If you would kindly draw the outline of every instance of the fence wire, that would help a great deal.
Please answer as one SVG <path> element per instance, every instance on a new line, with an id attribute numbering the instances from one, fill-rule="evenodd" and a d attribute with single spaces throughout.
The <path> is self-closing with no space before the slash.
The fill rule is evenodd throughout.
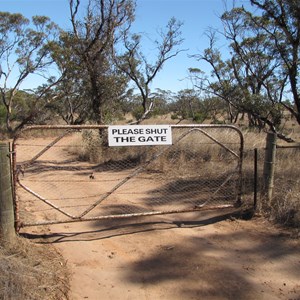
<path id="1" fill-rule="evenodd" d="M 265 150 L 264 148 L 247 150 L 244 152 L 243 169 L 243 185 L 242 192 L 244 201 L 251 202 L 252 199 L 257 201 L 257 208 L 259 211 L 262 207 L 265 209 L 264 213 L 268 213 L 272 219 L 280 223 L 299 226 L 300 222 L 300 170 L 299 166 L 300 158 L 300 146 L 291 146 L 283 147 L 277 146 L 276 152 L 274 182 L 272 192 L 272 198 L 269 204 L 267 200 L 264 189 L 264 168 Z M 256 175 L 255 173 L 255 151 L 257 151 L 257 164 Z"/>
<path id="2" fill-rule="evenodd" d="M 192 210 L 206 206 L 229 206 L 234 204 L 240 196 L 242 139 L 239 131 L 229 127 L 178 127 L 172 128 L 173 145 L 163 146 L 108 147 L 107 136 L 107 128 L 67 128 L 33 128 L 22 133 L 15 142 L 15 167 L 16 191 L 20 220 L 24 226 L 35 224 L 36 220 L 45 223 L 63 222 L 68 218 L 72 220 L 90 219 L 109 216 L 127 216 L 148 213 Z"/>
<path id="3" fill-rule="evenodd" d="M 300 146 L 296 147 L 277 147 L 276 152 L 274 186 L 272 204 L 272 211 L 273 217 L 276 221 L 290 225 L 300 226 L 300 170 L 299 166 L 300 158 Z"/>

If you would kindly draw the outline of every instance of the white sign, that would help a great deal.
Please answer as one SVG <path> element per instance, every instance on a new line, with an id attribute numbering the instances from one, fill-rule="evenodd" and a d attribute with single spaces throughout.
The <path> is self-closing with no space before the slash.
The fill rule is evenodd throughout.
<path id="1" fill-rule="evenodd" d="M 119 126 L 108 126 L 108 136 L 109 146 L 130 146 L 153 145 L 172 145 L 172 135 L 171 126 L 167 125 L 131 125 Z"/>

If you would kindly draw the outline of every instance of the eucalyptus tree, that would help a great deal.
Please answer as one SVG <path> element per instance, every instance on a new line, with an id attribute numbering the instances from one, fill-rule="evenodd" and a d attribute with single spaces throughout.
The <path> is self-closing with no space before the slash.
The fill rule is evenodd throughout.
<path id="1" fill-rule="evenodd" d="M 153 111 L 153 115 L 155 116 L 159 115 L 167 117 L 167 114 L 170 113 L 169 106 L 170 104 L 173 100 L 174 94 L 172 91 L 158 88 L 152 94 L 155 105 Z"/>
<path id="2" fill-rule="evenodd" d="M 203 60 L 211 66 L 211 73 L 209 74 L 198 68 L 189 68 L 190 78 L 195 89 L 201 92 L 203 98 L 207 99 L 206 102 L 211 101 L 215 103 L 208 105 L 214 107 L 219 107 L 219 115 L 224 109 L 227 113 L 227 117 L 224 119 L 228 119 L 230 123 L 235 123 L 237 120 L 240 113 L 245 113 L 239 104 L 242 96 L 235 79 L 230 60 L 223 60 L 221 51 L 216 46 L 216 31 L 210 30 L 206 33 L 209 40 L 209 47 L 207 48 L 200 54 L 192 55 L 199 61 Z M 225 107 L 220 106 L 220 104 L 216 105 L 216 98 L 223 100 L 225 104 Z M 217 111 L 213 112 L 214 119 L 216 119 Z"/>
<path id="3" fill-rule="evenodd" d="M 55 45 L 53 46 L 51 55 L 57 66 L 57 73 L 62 75 L 60 82 L 56 85 L 54 89 L 50 90 L 45 96 L 47 104 L 46 106 L 47 110 L 59 116 L 68 124 L 77 124 L 86 118 L 82 116 L 90 110 L 89 102 L 87 100 L 87 88 L 84 88 L 84 83 L 86 76 L 84 68 L 81 68 L 80 60 L 73 51 L 74 42 L 72 37 L 72 33 L 61 30 L 59 39 Z"/>
<path id="4" fill-rule="evenodd" d="M 235 8 L 230 11 L 223 14 L 222 19 L 224 26 L 224 35 L 230 43 L 230 48 L 233 54 L 228 62 L 229 66 L 233 72 L 233 76 L 241 94 L 241 98 L 238 103 L 241 108 L 248 114 L 251 125 L 257 125 L 261 128 L 267 125 L 273 131 L 278 130 L 281 124 L 282 114 L 283 109 L 279 104 L 283 102 L 284 93 L 286 86 L 287 78 L 282 72 L 281 65 L 281 61 L 276 50 L 272 47 L 272 43 L 268 34 L 262 30 L 261 26 L 253 22 L 253 15 L 242 8 Z"/>
<path id="5" fill-rule="evenodd" d="M 20 14 L 13 14 L 6 12 L 0 12 L 0 91 L 2 104 L 5 108 L 5 120 L 7 131 L 12 133 L 25 124 L 29 122 L 33 122 L 39 113 L 41 106 L 41 99 L 46 91 L 52 88 L 56 82 L 49 74 L 49 68 L 53 63 L 51 56 L 53 42 L 57 37 L 58 28 L 48 17 L 38 16 L 34 16 L 31 21 Z M 13 122 L 15 114 L 14 113 L 16 97 L 23 83 L 34 75 L 41 76 L 46 80 L 48 76 L 49 82 L 36 92 L 31 93 L 31 97 L 27 97 L 30 101 L 30 109 L 26 110 L 27 114 L 19 115 L 19 119 L 17 123 Z"/>
<path id="6" fill-rule="evenodd" d="M 99 122 L 98 115 L 93 111 L 96 107 L 93 101 L 94 97 L 88 70 L 87 71 L 86 65 L 82 63 L 82 58 L 74 50 L 74 37 L 72 33 L 64 31 L 61 33 L 59 41 L 54 48 L 52 55 L 57 65 L 58 71 L 64 75 L 61 81 L 56 86 L 47 96 L 47 108 L 57 114 L 68 124 L 81 124 L 90 121 L 92 122 L 105 123 L 112 121 L 114 117 L 122 112 L 122 104 L 127 94 L 127 80 L 114 66 L 109 66 L 105 69 L 99 65 L 98 84 L 102 86 L 102 98 L 101 106 L 97 111 L 101 108 L 101 114 L 102 122 Z"/>
<path id="7" fill-rule="evenodd" d="M 133 0 L 88 0 L 87 7 L 82 7 L 81 0 L 69 0 L 70 14 L 72 27 L 71 31 L 65 34 L 66 41 L 62 45 L 67 52 L 66 56 L 69 56 L 64 65 L 61 59 L 61 69 L 70 70 L 68 74 L 71 79 L 75 75 L 75 85 L 81 87 L 81 91 L 68 92 L 69 94 L 74 93 L 78 98 L 81 93 L 82 99 L 77 99 L 82 105 L 81 116 L 77 121 L 88 118 L 93 120 L 99 124 L 103 124 L 107 118 L 107 114 L 116 106 L 116 101 L 119 101 L 124 95 L 127 84 L 126 78 L 114 67 L 112 56 L 120 38 L 121 33 L 129 28 L 134 18 L 135 4 Z M 87 103 L 82 104 L 83 96 Z M 74 70 L 69 69 L 74 66 Z M 72 89 L 77 88 L 73 86 Z"/>
<path id="8" fill-rule="evenodd" d="M 206 117 L 206 115 L 203 109 L 201 101 L 197 91 L 193 89 L 185 89 L 177 92 L 173 97 L 172 101 L 169 106 L 170 111 L 171 110 L 173 119 L 179 119 L 178 124 L 184 120 L 191 119 L 198 122 L 203 122 Z"/>
<path id="9" fill-rule="evenodd" d="M 183 42 L 181 35 L 181 28 L 183 23 L 173 18 L 171 18 L 168 23 L 165 30 L 161 30 L 159 34 L 161 38 L 154 41 L 154 48 L 158 51 L 151 53 L 155 62 L 151 62 L 151 58 L 147 57 L 141 46 L 142 42 L 142 36 L 138 34 L 130 34 L 125 31 L 124 38 L 124 45 L 125 50 L 123 54 L 115 54 L 115 61 L 119 69 L 129 77 L 135 85 L 141 97 L 141 104 L 143 113 L 136 123 L 139 123 L 145 119 L 153 109 L 155 101 L 155 97 L 152 97 L 150 87 L 157 75 L 162 69 L 166 62 L 176 56 L 184 50 L 178 48 Z"/>
<path id="10" fill-rule="evenodd" d="M 299 71 L 299 55 L 300 21 L 299 17 L 300 5 L 299 1 L 289 1 L 283 0 L 267 1 L 250 1 L 259 9 L 256 13 L 248 11 L 243 7 L 236 7 L 223 13 L 221 17 L 224 27 L 223 34 L 229 44 L 229 51 L 227 59 L 222 58 L 220 50 L 215 47 L 215 33 L 210 35 L 210 46 L 201 54 L 196 57 L 207 62 L 211 65 L 213 74 L 217 80 L 206 79 L 205 88 L 210 92 L 221 97 L 239 112 L 247 113 L 251 124 L 262 128 L 266 126 L 277 133 L 280 129 L 283 116 L 283 109 L 287 108 L 299 121 L 299 88 L 297 78 Z M 287 100 L 291 95 L 290 104 Z M 281 138 L 289 139 L 280 134 Z"/>
<path id="11" fill-rule="evenodd" d="M 251 15 L 251 22 L 260 27 L 263 32 L 269 37 L 270 43 L 266 46 L 274 52 L 277 52 L 281 62 L 281 66 L 282 78 L 287 77 L 292 97 L 291 105 L 288 105 L 287 102 L 282 101 L 281 104 L 285 106 L 297 120 L 300 125 L 300 86 L 299 79 L 300 65 L 299 61 L 300 51 L 300 4 L 299 0 L 249 0 L 253 5 L 260 9 L 262 13 L 262 17 L 255 17 Z"/>

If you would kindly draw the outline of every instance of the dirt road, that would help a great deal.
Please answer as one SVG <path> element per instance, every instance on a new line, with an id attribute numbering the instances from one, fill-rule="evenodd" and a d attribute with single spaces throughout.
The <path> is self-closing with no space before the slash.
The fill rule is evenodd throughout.
<path id="1" fill-rule="evenodd" d="M 206 299 L 210 300 L 221 299 L 300 299 L 300 268 L 299 239 L 294 239 L 287 233 L 272 226 L 261 219 L 254 219 L 250 221 L 226 219 L 219 215 L 199 214 L 190 214 L 130 221 L 100 223 L 79 223 L 68 225 L 55 225 L 40 241 L 54 244 L 67 261 L 67 266 L 71 273 L 71 281 L 70 300 L 86 299 Z M 38 238 L 39 229 L 31 230 L 33 237 Z"/>
<path id="2" fill-rule="evenodd" d="M 46 228 L 40 227 L 22 228 L 21 233 L 28 233 L 28 237 L 39 243 L 53 243 L 67 261 L 66 267 L 70 270 L 71 278 L 70 300 L 92 299 L 111 300 L 136 299 L 140 300 L 157 299 L 203 299 L 207 300 L 240 299 L 246 300 L 279 299 L 300 300 L 300 249 L 299 235 L 296 239 L 283 230 L 276 228 L 263 219 L 244 220 L 231 218 L 224 212 L 200 212 L 114 221 L 99 221 L 52 225 Z M 39 182 L 52 185 L 50 191 L 56 196 L 57 191 L 56 184 L 68 176 L 67 172 L 76 172 L 79 177 L 78 162 L 72 162 L 68 153 L 57 148 L 52 154 L 47 152 L 42 158 L 45 174 Z M 58 160 L 58 156 L 62 160 L 59 166 L 62 173 L 61 178 L 54 171 L 44 164 L 51 159 Z M 33 188 L 38 184 L 38 167 L 30 173 L 25 173 L 23 181 L 31 182 Z M 38 200 L 21 196 L 23 203 L 23 213 L 30 212 L 31 208 Z M 62 170 L 64 160 L 75 165 L 72 168 Z M 79 189 L 82 194 L 91 192 L 90 186 L 86 184 L 86 190 Z M 39 210 L 44 219 L 50 213 L 46 210 Z M 79 193 L 70 186 L 68 193 Z"/>

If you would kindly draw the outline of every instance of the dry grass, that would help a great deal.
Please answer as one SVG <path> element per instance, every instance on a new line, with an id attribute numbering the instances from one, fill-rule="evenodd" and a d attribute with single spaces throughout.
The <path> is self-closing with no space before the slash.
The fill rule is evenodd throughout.
<path id="1" fill-rule="evenodd" d="M 14 245 L 0 245 L 0 299 L 6 300 L 41 299 L 67 299 L 68 279 L 65 263 L 61 256 L 50 245 L 34 245 L 28 240 L 18 238 Z M 206 165 L 201 170 L 204 176 L 209 180 L 210 171 L 215 168 L 217 160 L 222 171 L 232 163 L 231 158 L 222 148 L 213 146 L 202 136 L 199 143 L 191 136 L 180 141 L 177 146 L 164 153 L 150 166 L 166 175 L 171 176 L 176 172 L 177 176 L 192 171 L 199 172 L 199 166 Z M 270 215 L 276 221 L 287 225 L 300 226 L 300 195 L 299 168 L 300 150 L 279 150 L 277 156 L 276 175 L 273 206 Z M 147 152 L 144 147 L 119 147 L 110 150 L 99 137 L 99 131 L 87 131 L 83 134 L 77 133 L 72 145 L 67 150 L 82 160 L 98 164 L 114 163 L 122 167 L 133 167 L 148 160 L 156 151 L 156 147 L 148 147 Z M 245 149 L 245 164 L 249 172 L 245 173 L 252 185 L 253 167 L 253 149 L 258 148 L 261 154 L 260 168 L 262 168 L 266 134 L 252 131 L 244 131 Z M 230 142 L 229 133 L 224 132 L 216 137 Z M 40 136 L 49 135 L 43 132 L 34 134 Z M 58 132 L 50 132 L 53 136 L 61 134 Z"/>
<path id="2" fill-rule="evenodd" d="M 283 224 L 290 227 L 300 227 L 300 185 L 298 184 L 292 189 L 284 189 L 276 193 L 273 200 L 270 215 L 271 219 L 275 220 L 277 224 L 278 223 Z"/>
<path id="3" fill-rule="evenodd" d="M 100 168 L 109 168 L 113 170 L 132 168 L 145 164 L 147 165 L 147 172 L 153 172 L 157 177 L 159 173 L 163 177 L 174 178 L 201 177 L 206 179 L 213 174 L 216 174 L 216 169 L 220 169 L 222 174 L 234 169 L 238 162 L 236 157 L 199 131 L 193 131 L 189 133 L 189 129 L 173 129 L 173 146 L 129 147 L 109 147 L 104 143 L 97 130 L 84 130 L 80 133 L 76 133 L 74 136 L 72 147 L 68 147 L 68 152 L 77 156 L 79 160 L 87 161 L 98 166 Z M 228 129 L 208 129 L 207 132 L 236 153 L 239 153 L 239 137 L 237 133 Z"/>
<path id="4" fill-rule="evenodd" d="M 244 130 L 243 133 L 245 145 L 244 147 L 245 151 L 250 150 L 252 150 L 256 148 L 258 149 L 262 149 L 265 147 L 266 139 L 266 133 L 252 130 Z"/>
<path id="5" fill-rule="evenodd" d="M 64 260 L 52 246 L 46 245 L 34 245 L 29 241 L 23 238 L 17 237 L 16 241 L 12 244 L 0 245 L 0 299 L 7 300 L 39 300 L 43 299 L 56 300 L 60 300 L 67 299 L 68 285 L 68 276 Z"/>
<path id="6" fill-rule="evenodd" d="M 197 133 L 189 135 L 180 141 L 177 145 L 172 147 L 152 162 L 150 166 L 152 171 L 155 171 L 169 177 L 192 176 L 198 174 L 201 170 L 201 175 L 208 179 L 211 174 L 215 174 L 216 167 L 222 171 L 232 168 L 232 164 L 236 162 L 228 152 L 210 141 L 205 137 Z M 277 149 L 276 173 L 274 194 L 274 198 L 271 209 L 268 210 L 268 215 L 277 222 L 294 226 L 300 226 L 300 185 L 297 180 L 299 177 L 299 167 L 296 162 L 300 162 L 300 149 Z M 160 150 L 155 147 L 116 147 L 114 148 L 102 147 L 102 143 L 97 132 L 90 131 L 77 140 L 79 147 L 74 147 L 79 151 L 77 154 L 81 159 L 99 164 L 108 164 L 114 162 L 115 166 L 120 165 L 124 167 L 131 167 L 147 161 Z M 262 182 L 263 161 L 264 157 L 266 137 L 266 133 L 246 129 L 243 133 L 245 142 L 244 149 L 244 170 L 248 170 L 244 174 L 244 180 L 252 186 L 247 187 L 248 191 L 245 197 L 252 198 L 253 186 L 253 148 L 259 149 L 259 182 Z M 213 133 L 213 136 L 217 139 L 232 147 L 231 143 L 237 140 L 236 136 L 232 136 L 231 132 L 227 130 Z M 180 131 L 174 137 L 175 141 L 181 133 Z M 233 146 L 238 150 L 238 144 Z"/>
<path id="7" fill-rule="evenodd" d="M 275 174 L 274 191 L 274 196 L 271 208 L 271 217 L 280 223 L 290 226 L 300 227 L 300 173 L 299 169 L 300 155 L 300 148 L 278 148 L 276 151 Z"/>

